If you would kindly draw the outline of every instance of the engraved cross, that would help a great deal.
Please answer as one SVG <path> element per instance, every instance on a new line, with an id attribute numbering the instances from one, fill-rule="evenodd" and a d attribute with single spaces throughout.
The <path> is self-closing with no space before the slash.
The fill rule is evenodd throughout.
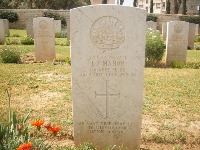
<path id="1" fill-rule="evenodd" d="M 96 90 L 95 93 L 95 98 L 97 98 L 97 96 L 105 96 L 106 98 L 106 114 L 105 119 L 108 118 L 108 114 L 109 102 L 109 97 L 112 96 L 116 96 L 120 98 L 120 93 L 116 94 L 113 94 L 109 93 L 108 88 L 109 80 L 106 80 L 106 93 L 104 94 L 97 94 Z"/>

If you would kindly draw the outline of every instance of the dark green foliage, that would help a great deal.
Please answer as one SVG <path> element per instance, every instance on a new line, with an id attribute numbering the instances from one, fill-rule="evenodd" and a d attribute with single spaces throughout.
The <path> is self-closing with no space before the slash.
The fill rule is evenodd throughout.
<path id="1" fill-rule="evenodd" d="M 150 3 L 150 13 L 153 13 L 153 0 L 151 0 Z"/>
<path id="2" fill-rule="evenodd" d="M 53 13 L 49 10 L 45 12 L 44 11 L 43 17 L 55 18 L 53 19 L 56 20 L 61 20 L 61 24 L 64 25 L 66 25 L 66 20 L 64 16 L 61 16 L 57 13 Z"/>
<path id="3" fill-rule="evenodd" d="M 3 63 L 19 63 L 20 61 L 20 56 L 19 52 L 15 51 L 17 50 L 4 49 L 0 51 L 0 58 Z"/>
<path id="4" fill-rule="evenodd" d="M 135 7 L 137 7 L 137 0 L 134 0 L 133 5 Z"/>
<path id="5" fill-rule="evenodd" d="M 21 44 L 24 45 L 34 45 L 34 39 L 30 37 L 25 37 L 21 39 Z"/>
<path id="6" fill-rule="evenodd" d="M 102 4 L 107 4 L 107 0 L 102 0 Z"/>
<path id="7" fill-rule="evenodd" d="M 170 65 L 172 68 L 176 68 L 181 69 L 185 67 L 185 64 L 181 61 L 174 61 L 176 60 L 172 61 Z"/>
<path id="8" fill-rule="evenodd" d="M 123 5 L 124 1 L 125 0 L 120 0 L 120 5 Z"/>
<path id="9" fill-rule="evenodd" d="M 179 17 L 181 21 L 185 21 L 191 23 L 200 24 L 200 16 L 179 16 Z"/>
<path id="10" fill-rule="evenodd" d="M 161 61 L 165 51 L 165 45 L 163 39 L 162 40 L 160 32 L 152 30 L 148 30 L 146 36 L 146 41 L 145 56 L 145 60 L 146 66 L 155 66 Z"/>
<path id="11" fill-rule="evenodd" d="M 183 7 L 182 14 L 185 15 L 186 15 L 187 11 L 187 7 L 186 0 L 183 0 Z"/>
<path id="12" fill-rule="evenodd" d="M 166 14 L 170 14 L 170 8 L 171 4 L 170 0 L 167 0 L 166 7 Z"/>
<path id="13" fill-rule="evenodd" d="M 195 42 L 200 42 L 200 36 L 196 36 L 195 38 Z"/>
<path id="14" fill-rule="evenodd" d="M 0 18 L 3 19 L 8 19 L 10 23 L 11 22 L 14 22 L 18 20 L 18 16 L 16 12 L 6 11 L 0 11 Z"/>
<path id="15" fill-rule="evenodd" d="M 147 19 L 145 20 L 150 21 L 157 22 L 158 17 L 155 15 L 149 14 L 151 15 L 147 15 Z"/>

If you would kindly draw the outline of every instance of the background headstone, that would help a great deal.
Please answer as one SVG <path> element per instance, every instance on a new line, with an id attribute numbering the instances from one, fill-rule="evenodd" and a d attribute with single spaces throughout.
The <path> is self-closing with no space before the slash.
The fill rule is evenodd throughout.
<path id="1" fill-rule="evenodd" d="M 199 24 L 196 24 L 195 35 L 199 35 Z"/>
<path id="2" fill-rule="evenodd" d="M 102 0 L 89 0 L 91 1 L 91 5 L 100 4 L 102 4 Z M 115 0 L 107 0 L 107 4 L 115 4 Z"/>
<path id="3" fill-rule="evenodd" d="M 157 30 L 157 22 L 149 21 L 146 22 L 147 25 L 147 29 Z"/>
<path id="4" fill-rule="evenodd" d="M 55 55 L 55 39 L 54 24 L 54 20 L 53 18 L 41 17 L 37 17 L 39 18 L 34 18 L 33 21 L 34 38 L 35 48 L 35 53 L 36 61 L 51 61 L 55 60 L 56 56 Z"/>
<path id="5" fill-rule="evenodd" d="M 4 20 L 2 19 L 0 19 L 0 44 L 4 44 L 6 39 L 5 36 L 5 31 Z"/>
<path id="6" fill-rule="evenodd" d="M 167 23 L 167 31 L 166 48 L 166 65 L 170 65 L 172 61 L 180 61 L 185 63 L 186 62 L 186 58 L 188 42 L 189 24 L 188 22 L 180 21 L 172 21 Z"/>
<path id="7" fill-rule="evenodd" d="M 94 5 L 72 9 L 70 13 L 71 40 L 72 84 L 73 113 L 74 135 L 75 144 L 78 145 L 84 142 L 93 143 L 97 149 L 104 149 L 114 145 L 126 147 L 131 150 L 138 149 L 140 145 L 142 113 L 143 84 L 145 49 L 146 25 L 146 11 L 141 9 L 126 6 L 112 5 Z"/>
<path id="8" fill-rule="evenodd" d="M 189 28 L 188 41 L 188 46 L 190 49 L 194 49 L 194 45 L 195 35 L 196 24 L 193 23 L 189 23 Z"/>
<path id="9" fill-rule="evenodd" d="M 54 29 L 55 33 L 60 32 L 61 32 L 61 20 L 54 20 Z"/>
<path id="10" fill-rule="evenodd" d="M 68 17 L 67 22 L 67 39 L 70 40 L 70 19 Z"/>
<path id="11" fill-rule="evenodd" d="M 9 25 L 9 20 L 5 19 L 3 19 L 4 24 L 5 28 L 5 34 L 8 36 L 10 36 Z"/>
<path id="12" fill-rule="evenodd" d="M 33 38 L 34 38 L 33 25 L 33 19 L 30 19 L 26 21 L 26 26 L 27 38 L 29 36 Z"/>
<path id="13" fill-rule="evenodd" d="M 167 29 L 167 22 L 163 23 L 162 24 L 162 36 L 165 40 L 166 39 Z"/>

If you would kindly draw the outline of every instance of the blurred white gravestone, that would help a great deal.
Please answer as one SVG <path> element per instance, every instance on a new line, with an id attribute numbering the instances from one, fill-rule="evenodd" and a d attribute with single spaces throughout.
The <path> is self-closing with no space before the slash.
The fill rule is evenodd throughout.
<path id="1" fill-rule="evenodd" d="M 189 28 L 188 41 L 188 46 L 190 49 L 194 49 L 194 44 L 195 36 L 196 24 L 192 23 L 189 23 Z"/>
<path id="2" fill-rule="evenodd" d="M 0 44 L 4 44 L 6 39 L 5 36 L 5 32 L 4 19 L 0 19 Z"/>
<path id="3" fill-rule="evenodd" d="M 33 19 L 30 19 L 26 21 L 26 27 L 27 37 L 32 37 L 33 38 L 34 37 L 33 26 Z"/>
<path id="4" fill-rule="evenodd" d="M 115 5 L 95 5 L 93 6 L 88 6 L 72 9 L 70 13 L 71 40 L 72 84 L 73 113 L 74 133 L 75 144 L 78 145 L 87 142 L 93 143 L 97 149 L 104 149 L 114 145 L 126 147 L 131 150 L 138 149 L 140 146 L 142 111 L 143 88 L 145 49 L 146 25 L 146 11 L 141 9 L 132 7 Z"/>
<path id="5" fill-rule="evenodd" d="M 54 20 L 53 18 L 41 17 L 37 17 L 39 18 L 34 18 L 33 21 L 34 38 L 35 48 L 35 53 L 36 61 L 51 61 L 55 60 L 56 57 L 55 52 L 55 39 L 54 24 Z"/>
<path id="6" fill-rule="evenodd" d="M 172 61 L 180 61 L 184 63 L 186 62 L 186 58 L 188 43 L 189 24 L 188 22 L 180 21 L 172 21 L 167 23 L 167 31 L 166 48 L 166 65 L 170 65 Z"/>
<path id="7" fill-rule="evenodd" d="M 5 19 L 3 19 L 4 24 L 5 28 L 5 34 L 8 36 L 10 36 L 9 25 L 9 20 Z"/>
<path id="8" fill-rule="evenodd" d="M 54 29 L 55 33 L 60 32 L 61 32 L 61 20 L 54 20 Z"/>

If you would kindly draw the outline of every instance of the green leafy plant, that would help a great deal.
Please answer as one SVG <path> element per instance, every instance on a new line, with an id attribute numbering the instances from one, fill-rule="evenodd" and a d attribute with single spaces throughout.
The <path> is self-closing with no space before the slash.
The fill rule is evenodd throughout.
<path id="1" fill-rule="evenodd" d="M 161 61 L 165 51 L 165 45 L 163 39 L 161 38 L 161 34 L 157 31 L 152 30 L 148 30 L 146 36 L 146 41 L 145 56 L 145 60 L 146 66 L 155 66 Z"/>
<path id="2" fill-rule="evenodd" d="M 200 36 L 196 36 L 195 38 L 195 42 L 200 42 Z"/>
<path id="3" fill-rule="evenodd" d="M 60 32 L 55 33 L 55 37 L 58 38 L 66 38 L 67 37 L 67 33 L 66 30 L 63 30 Z"/>
<path id="4" fill-rule="evenodd" d="M 185 67 L 185 64 L 181 61 L 174 61 L 176 60 L 172 61 L 170 65 L 172 68 L 176 68 L 181 69 Z"/>
<path id="5" fill-rule="evenodd" d="M 157 22 L 158 17 L 156 15 L 150 14 L 148 16 L 147 14 L 147 19 L 145 20 L 150 21 Z"/>
<path id="6" fill-rule="evenodd" d="M 61 20 L 61 24 L 65 26 L 66 26 L 66 20 L 64 16 L 60 16 L 58 13 L 54 13 L 49 10 L 47 12 L 46 10 L 43 14 L 43 17 L 55 18 L 53 19 L 57 20 Z"/>
<path id="7" fill-rule="evenodd" d="M 19 37 L 21 36 L 17 33 L 13 34 L 13 37 Z"/>
<path id="8" fill-rule="evenodd" d="M 4 63 L 20 63 L 21 59 L 20 58 L 20 54 L 17 50 L 9 49 L 2 49 L 1 51 L 0 49 L 0 53 L 1 61 Z"/>
<path id="9" fill-rule="evenodd" d="M 181 21 L 185 21 L 191 23 L 200 24 L 200 16 L 179 16 L 179 18 Z"/>
<path id="10" fill-rule="evenodd" d="M 21 44 L 24 45 L 34 45 L 34 39 L 30 37 L 23 37 L 21 40 Z"/>
<path id="11" fill-rule="evenodd" d="M 66 61 L 70 66 L 71 64 L 71 60 L 68 56 L 66 59 Z"/>
<path id="12" fill-rule="evenodd" d="M 12 38 L 7 38 L 6 41 L 6 45 L 19 45 L 20 43 L 18 39 L 12 39 L 14 38 L 10 39 Z"/>
<path id="13" fill-rule="evenodd" d="M 200 45 L 199 44 L 195 44 L 195 50 L 200 50 Z"/>
<path id="14" fill-rule="evenodd" d="M 0 18 L 3 19 L 8 19 L 10 23 L 11 22 L 15 22 L 18 21 L 18 14 L 16 12 L 6 11 L 0 11 Z"/>

